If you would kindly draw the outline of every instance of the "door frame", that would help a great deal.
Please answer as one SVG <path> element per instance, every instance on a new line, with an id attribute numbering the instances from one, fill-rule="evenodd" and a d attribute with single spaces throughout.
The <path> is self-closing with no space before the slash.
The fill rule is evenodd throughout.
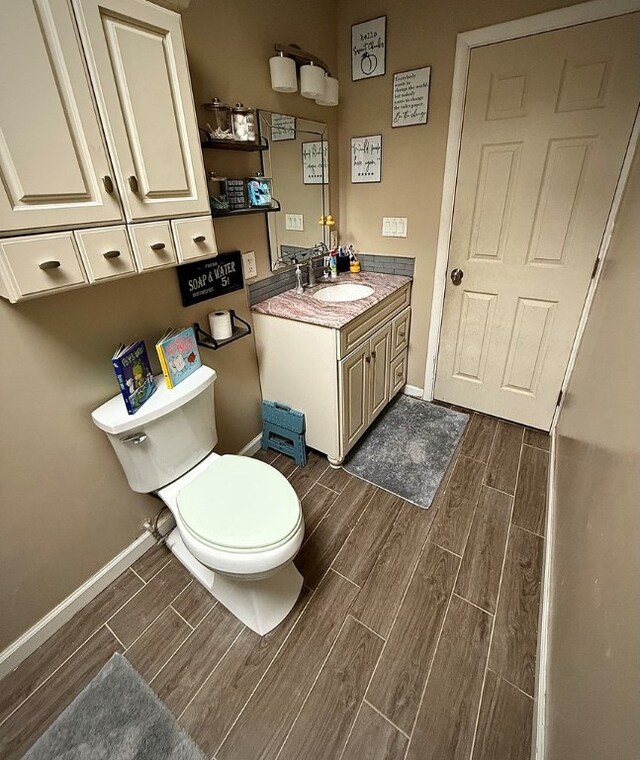
<path id="1" fill-rule="evenodd" d="M 423 400 L 433 401 L 437 360 L 442 322 L 457 178 L 470 56 L 474 48 L 570 27 L 640 11 L 640 0 L 591 0 L 584 3 L 457 34 L 455 59 L 439 228 L 426 360 Z M 598 252 L 599 262 L 596 276 L 590 281 L 574 341 L 561 387 L 563 399 L 566 394 L 566 389 L 607 250 L 633 158 L 640 138 L 640 117 L 637 112 L 612 204 Z M 555 411 L 550 430 L 555 429 L 561 405 Z"/>

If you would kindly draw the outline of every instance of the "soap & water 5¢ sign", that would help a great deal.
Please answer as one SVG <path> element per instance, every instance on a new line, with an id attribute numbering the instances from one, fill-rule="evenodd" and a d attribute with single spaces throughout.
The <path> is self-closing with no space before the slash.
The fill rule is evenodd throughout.
<path id="1" fill-rule="evenodd" d="M 239 290 L 244 287 L 241 253 L 239 250 L 220 254 L 215 257 L 182 265 L 176 269 L 183 306 L 187 307 L 215 297 Z"/>

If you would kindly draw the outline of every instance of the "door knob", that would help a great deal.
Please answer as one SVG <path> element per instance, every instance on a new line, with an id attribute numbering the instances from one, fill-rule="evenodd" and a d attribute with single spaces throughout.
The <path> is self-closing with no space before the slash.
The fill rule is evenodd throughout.
<path id="1" fill-rule="evenodd" d="M 464 272 L 460 269 L 456 268 L 451 271 L 450 277 L 454 285 L 459 285 L 463 278 Z"/>

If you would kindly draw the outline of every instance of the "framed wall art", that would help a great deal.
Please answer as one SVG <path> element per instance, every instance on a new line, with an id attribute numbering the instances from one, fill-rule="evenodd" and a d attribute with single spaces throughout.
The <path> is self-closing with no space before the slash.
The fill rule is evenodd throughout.
<path id="1" fill-rule="evenodd" d="M 302 149 L 303 184 L 328 184 L 329 180 L 329 175 L 328 154 L 329 146 L 327 141 L 315 141 L 311 142 L 302 142 Z"/>
<path id="2" fill-rule="evenodd" d="M 393 82 L 392 127 L 399 127 L 426 124 L 428 117 L 428 104 L 431 70 L 431 66 L 394 73 Z"/>
<path id="3" fill-rule="evenodd" d="M 386 15 L 351 26 L 351 35 L 352 81 L 370 78 L 384 75 L 386 71 Z"/>
<path id="4" fill-rule="evenodd" d="M 369 183 L 381 181 L 382 154 L 382 134 L 362 137 L 355 137 L 351 139 L 351 183 Z"/>
<path id="5" fill-rule="evenodd" d="M 273 113 L 271 117 L 271 137 L 272 141 L 280 141 L 295 140 L 296 121 L 295 117 L 287 115 Z"/>

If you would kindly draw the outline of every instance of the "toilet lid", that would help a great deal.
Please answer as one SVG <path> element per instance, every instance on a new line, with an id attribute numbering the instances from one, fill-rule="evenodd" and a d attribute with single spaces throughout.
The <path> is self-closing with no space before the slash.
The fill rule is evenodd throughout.
<path id="1" fill-rule="evenodd" d="M 284 476 L 271 466 L 252 458 L 233 455 L 223 455 L 215 460 L 205 471 L 180 490 L 177 496 L 177 508 L 185 526 L 196 538 L 213 547 L 229 550 L 253 550 L 270 548 L 285 542 L 298 527 L 301 519 L 301 508 L 296 492 Z"/>

